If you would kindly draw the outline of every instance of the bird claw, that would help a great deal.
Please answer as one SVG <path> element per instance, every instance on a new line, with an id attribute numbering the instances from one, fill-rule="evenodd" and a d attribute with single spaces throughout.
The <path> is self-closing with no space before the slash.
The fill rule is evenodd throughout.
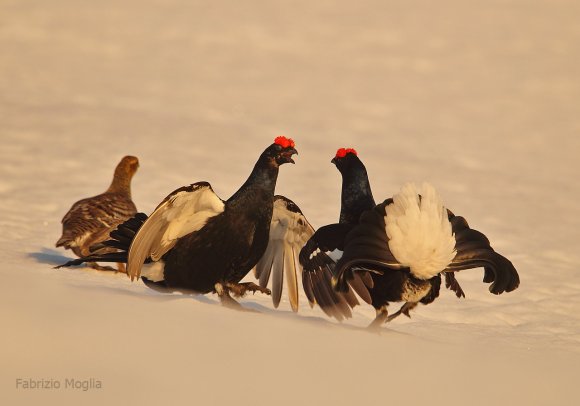
<path id="1" fill-rule="evenodd" d="M 456 278 L 455 277 L 453 272 L 446 272 L 445 275 L 445 286 L 456 294 L 457 298 L 465 298 L 465 294 Z M 484 281 L 485 283 L 485 278 Z"/>
<path id="2" fill-rule="evenodd" d="M 229 291 L 233 293 L 235 297 L 241 297 L 245 296 L 248 292 L 252 292 L 253 295 L 257 292 L 263 293 L 267 295 L 271 295 L 271 290 L 267 288 L 258 285 L 252 282 L 247 282 L 245 283 L 231 283 L 225 284 Z"/>
<path id="3" fill-rule="evenodd" d="M 413 302 L 406 302 L 397 312 L 387 317 L 386 323 L 391 321 L 397 317 L 402 314 L 408 317 L 409 318 L 411 318 L 410 310 L 414 309 L 417 305 L 419 303 Z"/>

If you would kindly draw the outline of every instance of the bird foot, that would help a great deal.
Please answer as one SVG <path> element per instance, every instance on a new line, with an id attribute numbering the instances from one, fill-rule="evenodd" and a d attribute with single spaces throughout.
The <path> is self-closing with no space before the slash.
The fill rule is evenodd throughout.
<path id="1" fill-rule="evenodd" d="M 256 310 L 250 309 L 244 307 L 238 302 L 230 296 L 231 287 L 228 285 L 238 285 L 236 284 L 226 284 L 216 283 L 215 288 L 215 292 L 217 293 L 221 303 L 223 306 L 235 310 L 249 312 L 257 312 Z"/>
<path id="2" fill-rule="evenodd" d="M 388 321 L 389 321 L 389 317 L 387 307 L 386 305 L 378 309 L 376 309 L 376 318 L 371 322 L 367 328 L 369 330 L 374 332 L 378 332 L 381 330 L 381 326 Z"/>
<path id="3" fill-rule="evenodd" d="M 254 294 L 257 292 L 263 293 L 267 295 L 271 295 L 271 290 L 267 288 L 264 288 L 252 282 L 247 282 L 245 283 L 231 283 L 225 284 L 229 291 L 233 293 L 235 297 L 242 297 L 246 295 L 246 293 L 251 292 Z"/>
<path id="4" fill-rule="evenodd" d="M 390 322 L 391 321 L 402 314 L 408 317 L 409 318 L 411 318 L 410 311 L 416 307 L 418 303 L 414 302 L 406 302 L 397 312 L 387 317 L 386 322 Z"/>
<path id="5" fill-rule="evenodd" d="M 452 290 L 456 294 L 457 298 L 465 298 L 465 294 L 455 276 L 453 272 L 446 272 L 445 275 L 445 284 L 448 289 Z"/>
<path id="6" fill-rule="evenodd" d="M 385 322 L 385 320 L 380 320 L 377 318 L 367 326 L 367 330 L 371 332 L 378 333 L 380 333 L 382 326 Z"/>

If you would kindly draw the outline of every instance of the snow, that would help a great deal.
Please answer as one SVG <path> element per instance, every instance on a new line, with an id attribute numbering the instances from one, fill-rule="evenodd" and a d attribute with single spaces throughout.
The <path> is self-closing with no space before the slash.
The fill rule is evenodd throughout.
<path id="1" fill-rule="evenodd" d="M 576 244 L 580 226 L 579 133 L 580 4 L 574 0 L 430 1 L 423 0 L 291 1 L 99 0 L 3 0 L 0 6 L 0 246 L 3 261 L 0 267 L 0 404 L 8 404 L 216 404 L 373 404 L 572 405 L 580 400 L 577 378 L 580 362 L 580 255 Z M 132 184 L 137 207 L 148 214 L 172 189 L 204 179 L 225 199 L 245 180 L 260 152 L 280 133 L 294 138 L 299 152 L 295 166 L 283 166 L 276 191 L 295 200 L 315 227 L 337 221 L 339 211 L 340 175 L 329 162 L 338 147 L 355 147 L 367 167 L 375 199 L 391 197 L 405 182 L 431 182 L 447 206 L 489 237 L 495 249 L 512 260 L 521 275 L 521 287 L 514 292 L 494 297 L 481 282 L 482 270 L 463 271 L 457 276 L 468 298 L 459 300 L 448 290 L 432 305 L 418 307 L 410 319 L 399 318 L 377 335 L 363 329 L 375 316 L 371 306 L 358 307 L 352 320 L 339 324 L 306 305 L 295 315 L 286 300 L 276 311 L 267 296 L 247 296 L 242 304 L 258 312 L 238 312 L 220 307 L 215 296 L 161 295 L 123 276 L 82 269 L 52 270 L 72 254 L 53 247 L 60 234 L 60 220 L 74 201 L 106 190 L 118 159 L 127 154 L 139 156 L 141 166 Z M 102 389 L 17 390 L 18 379 L 100 379 Z"/>

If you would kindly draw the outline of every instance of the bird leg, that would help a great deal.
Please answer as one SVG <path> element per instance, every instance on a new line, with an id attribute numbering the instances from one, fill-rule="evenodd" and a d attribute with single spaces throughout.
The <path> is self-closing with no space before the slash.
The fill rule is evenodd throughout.
<path id="1" fill-rule="evenodd" d="M 410 318 L 411 317 L 409 312 L 413 309 L 418 305 L 418 302 L 405 302 L 405 304 L 395 313 L 391 315 L 387 318 L 386 322 L 390 322 L 391 321 L 402 314 Z"/>
<path id="2" fill-rule="evenodd" d="M 389 318 L 388 313 L 387 305 L 383 305 L 383 306 L 377 309 L 376 310 L 376 317 L 367 328 L 370 330 L 374 331 L 378 331 L 385 322 L 387 322 Z"/>
<path id="3" fill-rule="evenodd" d="M 251 292 L 255 295 L 255 292 L 259 292 L 263 293 L 267 295 L 271 295 L 271 290 L 267 288 L 264 288 L 252 282 L 247 282 L 245 283 L 226 283 L 225 285 L 229 291 L 233 293 L 235 297 L 243 297 L 247 292 Z"/>
<path id="4" fill-rule="evenodd" d="M 242 306 L 235 300 L 230 296 L 229 292 L 229 288 L 225 285 L 220 283 L 216 283 L 214 287 L 217 294 L 220 300 L 221 304 L 227 307 L 239 310 L 242 310 Z"/>
<path id="5" fill-rule="evenodd" d="M 242 311 L 257 312 L 254 310 L 245 308 L 238 302 L 230 296 L 230 290 L 229 283 L 224 284 L 220 283 L 216 283 L 214 286 L 215 291 L 218 295 L 219 298 L 222 305 L 231 309 Z M 230 285 L 235 285 L 234 283 Z"/>

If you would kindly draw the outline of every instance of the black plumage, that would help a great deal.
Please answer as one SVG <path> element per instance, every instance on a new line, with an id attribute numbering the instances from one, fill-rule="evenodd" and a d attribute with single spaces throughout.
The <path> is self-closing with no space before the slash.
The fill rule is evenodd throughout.
<path id="1" fill-rule="evenodd" d="M 455 216 L 449 209 L 446 212 L 452 234 L 455 239 L 455 256 L 445 269 L 428 277 L 416 274 L 407 266 L 402 264 L 390 248 L 386 229 L 387 207 L 393 204 L 393 199 L 387 199 L 376 206 L 372 195 L 366 169 L 354 150 L 340 149 L 333 161 L 342 175 L 343 183 L 342 187 L 341 212 L 339 223 L 326 226 L 318 230 L 305 246 L 300 255 L 301 262 L 306 271 L 315 270 L 318 265 L 318 252 L 338 249 L 345 251 L 336 265 L 334 283 L 339 291 L 348 291 L 350 282 L 359 274 L 368 274 L 373 281 L 366 284 L 371 305 L 377 310 L 377 319 L 370 325 L 376 327 L 402 314 L 409 316 L 409 311 L 419 303 L 428 304 L 432 302 L 439 296 L 442 274 L 444 275 L 446 287 L 454 291 L 457 297 L 463 297 L 464 293 L 454 276 L 455 271 L 479 267 L 484 267 L 484 282 L 491 283 L 490 291 L 495 294 L 512 291 L 519 286 L 519 277 L 511 262 L 492 249 L 487 238 L 477 230 L 471 229 L 463 217 Z M 388 316 L 387 307 L 390 302 L 406 302 L 398 312 Z M 417 200 L 420 204 L 422 197 L 417 195 Z"/>
<path id="2" fill-rule="evenodd" d="M 137 210 L 131 198 L 131 181 L 139 166 L 138 158 L 131 156 L 125 156 L 116 167 L 111 185 L 105 192 L 99 195 L 81 200 L 75 203 L 67 213 L 62 220 L 63 229 L 62 234 L 55 246 L 72 250 L 78 257 L 83 257 L 103 248 L 100 244 L 109 238 L 109 233 L 126 220 L 136 214 Z M 111 269 L 105 267 L 101 267 L 94 263 L 90 265 L 97 269 Z M 103 252 L 113 252 L 110 248 Z"/>
<path id="3" fill-rule="evenodd" d="M 337 250 L 344 251 L 344 244 L 346 236 L 358 222 L 362 213 L 373 208 L 375 204 L 367 174 L 366 168 L 357 156 L 355 151 L 351 149 L 339 149 L 331 162 L 336 165 L 342 176 L 341 209 L 338 223 L 327 225 L 319 228 L 301 251 L 300 256 L 300 261 L 306 271 L 314 271 L 326 262 L 327 255 L 323 253 Z"/>

